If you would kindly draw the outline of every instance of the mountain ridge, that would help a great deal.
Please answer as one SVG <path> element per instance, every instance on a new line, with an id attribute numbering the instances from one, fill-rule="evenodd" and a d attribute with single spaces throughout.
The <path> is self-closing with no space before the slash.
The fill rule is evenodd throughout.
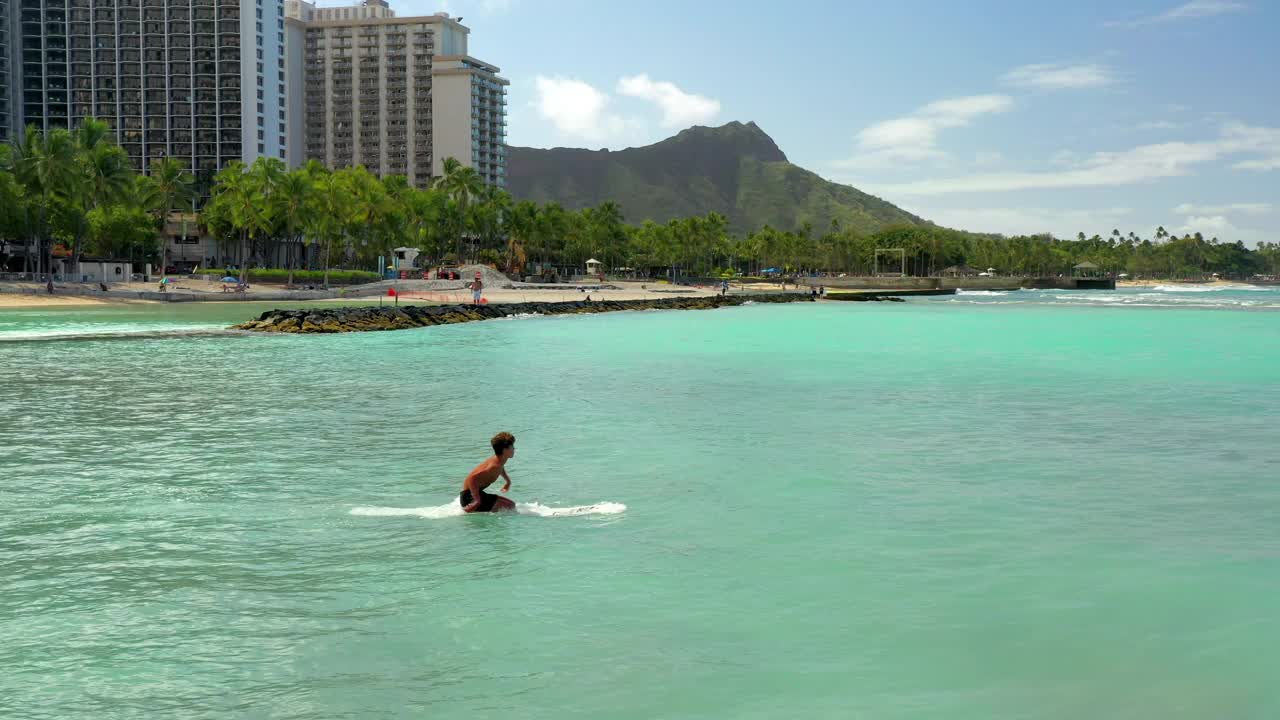
<path id="1" fill-rule="evenodd" d="M 650 219 L 658 222 L 715 211 L 727 216 L 731 232 L 745 233 L 767 225 L 791 231 L 806 222 L 819 232 L 827 230 L 834 218 L 842 227 L 871 232 L 892 224 L 928 224 L 925 220 L 855 188 L 829 181 L 790 162 L 776 142 L 755 123 L 734 121 L 718 127 L 693 126 L 657 143 L 620 150 L 569 148 L 538 149 L 513 146 L 508 149 L 508 190 L 517 201 L 557 202 L 570 210 L 593 206 L 608 200 L 618 202 L 628 222 L 637 223 Z"/>

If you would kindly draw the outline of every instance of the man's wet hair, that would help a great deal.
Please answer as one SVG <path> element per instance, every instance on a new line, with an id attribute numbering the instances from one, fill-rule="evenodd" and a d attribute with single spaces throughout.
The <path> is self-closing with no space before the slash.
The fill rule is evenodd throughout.
<path id="1" fill-rule="evenodd" d="M 511 434 L 507 432 L 500 432 L 491 438 L 491 445 L 496 456 L 501 456 L 505 450 L 513 446 L 515 442 L 515 437 Z"/>

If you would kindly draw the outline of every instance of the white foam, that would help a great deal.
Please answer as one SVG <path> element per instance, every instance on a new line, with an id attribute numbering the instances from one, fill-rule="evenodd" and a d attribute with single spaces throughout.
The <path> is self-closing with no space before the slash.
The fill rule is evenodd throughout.
<path id="1" fill-rule="evenodd" d="M 1257 291 L 1266 292 L 1273 291 L 1274 287 L 1237 284 L 1208 285 L 1187 284 L 1189 285 L 1157 285 L 1151 289 L 1166 292 L 1194 293 L 1228 291 Z"/>
<path id="2" fill-rule="evenodd" d="M 562 517 L 597 514 L 610 515 L 623 513 L 627 509 L 625 504 L 613 502 L 604 502 L 591 505 L 559 508 L 546 506 L 536 502 L 530 503 L 517 503 L 516 509 L 518 514 L 525 514 L 543 517 Z"/>
<path id="3" fill-rule="evenodd" d="M 66 326 L 61 328 L 0 332 L 0 342 L 74 341 L 79 340 L 148 339 L 181 338 L 226 335 L 236 335 L 236 331 L 217 326 L 201 326 L 197 327 L 185 326 L 162 327 L 134 326 L 86 326 L 92 329 L 83 330 L 76 326 Z"/>
<path id="4" fill-rule="evenodd" d="M 416 517 L 428 519 L 439 519 L 466 514 L 457 502 L 452 502 L 444 505 L 433 507 L 409 508 L 381 507 L 355 507 L 350 511 L 350 515 L 384 517 Z"/>
<path id="5" fill-rule="evenodd" d="M 564 517 L 588 515 L 610 515 L 624 513 L 627 507 L 622 503 L 606 502 L 583 506 L 563 507 L 550 507 L 537 502 L 516 504 L 516 514 L 544 517 Z M 378 517 L 416 517 L 426 519 L 441 519 L 464 515 L 462 508 L 456 501 L 441 506 L 414 508 L 376 507 L 363 506 L 352 508 L 350 515 Z"/>
<path id="6" fill-rule="evenodd" d="M 1004 292 L 984 290 L 970 290 L 958 289 L 956 293 L 958 295 L 971 296 L 982 296 L 1003 297 L 1009 295 L 1009 292 Z"/>

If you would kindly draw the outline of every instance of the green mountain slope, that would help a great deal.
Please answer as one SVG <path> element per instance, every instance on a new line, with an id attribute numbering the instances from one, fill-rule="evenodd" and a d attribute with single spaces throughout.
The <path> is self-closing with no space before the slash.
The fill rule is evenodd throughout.
<path id="1" fill-rule="evenodd" d="M 507 188 L 517 200 L 553 201 L 573 210 L 612 200 L 620 204 L 627 222 L 638 223 L 649 218 L 658 221 L 716 211 L 728 217 L 731 231 L 743 233 L 768 225 L 789 231 L 808 221 L 818 233 L 826 230 L 834 218 L 843 227 L 870 233 L 890 224 L 922 224 L 926 221 L 882 200 L 845 185 L 833 183 L 790 163 L 772 139 L 753 123 L 732 122 L 717 128 L 696 126 L 653 145 L 617 151 L 562 148 L 544 149 L 509 147 Z"/>

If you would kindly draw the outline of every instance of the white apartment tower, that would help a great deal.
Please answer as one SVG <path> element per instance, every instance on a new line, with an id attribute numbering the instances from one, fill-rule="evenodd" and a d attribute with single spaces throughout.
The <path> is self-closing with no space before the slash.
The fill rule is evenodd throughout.
<path id="1" fill-rule="evenodd" d="M 444 13 L 419 17 L 397 17 L 383 0 L 368 0 L 360 6 L 320 8 L 301 0 L 286 0 L 286 16 L 303 27 L 306 39 L 301 50 L 290 45 L 290 68 L 296 59 L 305 82 L 294 84 L 300 96 L 290 95 L 289 102 L 305 110 L 298 116 L 299 128 L 305 116 L 305 157 L 335 168 L 363 165 L 377 175 L 403 175 L 419 187 L 441 174 L 445 158 L 454 157 L 464 166 L 475 168 L 486 183 L 504 187 L 506 174 L 505 116 L 507 80 L 498 76 L 499 68 L 467 55 L 469 29 Z"/>
<path id="2" fill-rule="evenodd" d="M 262 156 L 301 162 L 288 156 L 290 118 L 286 107 L 285 24 L 283 0 L 9 0 L 8 39 L 12 54 L 10 127 L 16 130 L 30 123 L 41 129 L 75 126 L 87 116 L 107 121 L 137 168 L 145 169 L 150 162 L 163 156 L 181 158 L 203 180 L 234 160 L 250 163 Z"/>

